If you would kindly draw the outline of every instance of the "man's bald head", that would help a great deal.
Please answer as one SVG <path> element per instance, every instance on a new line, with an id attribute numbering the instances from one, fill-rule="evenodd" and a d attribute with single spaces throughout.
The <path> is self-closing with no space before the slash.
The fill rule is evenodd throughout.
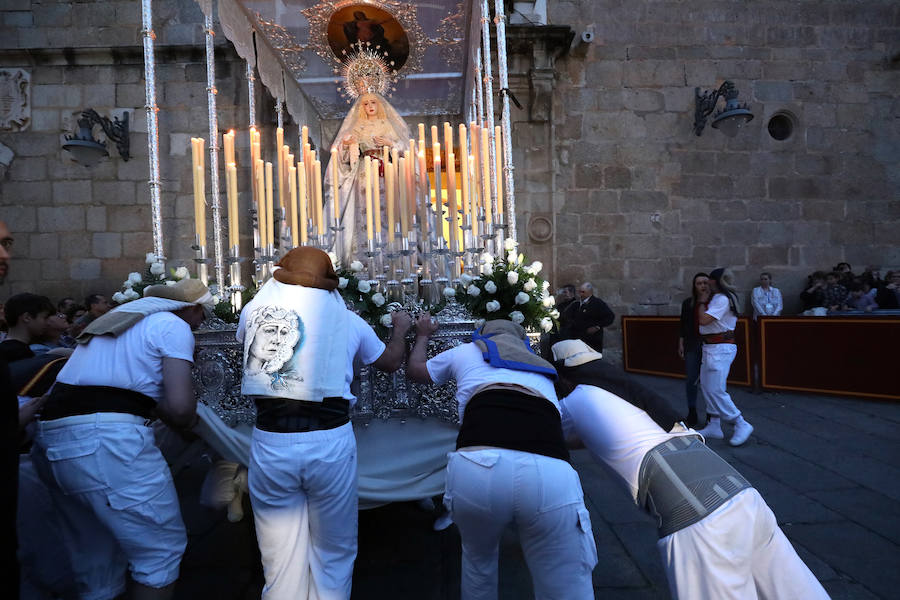
<path id="1" fill-rule="evenodd" d="M 585 282 L 580 286 L 579 291 L 579 295 L 582 300 L 584 300 L 592 296 L 594 292 L 594 288 L 590 282 Z"/>
<path id="2" fill-rule="evenodd" d="M 0 285 L 4 282 L 9 270 L 9 261 L 11 254 L 11 250 L 13 243 L 13 238 L 5 222 L 0 219 Z"/>

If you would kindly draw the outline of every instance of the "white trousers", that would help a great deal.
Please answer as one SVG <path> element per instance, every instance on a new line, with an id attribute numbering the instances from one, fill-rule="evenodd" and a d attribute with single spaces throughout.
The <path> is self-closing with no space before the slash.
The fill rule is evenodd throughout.
<path id="1" fill-rule="evenodd" d="M 500 537 L 508 524 L 515 524 L 533 582 L 536 600 L 593 600 L 592 571 L 597 562 L 597 552 L 579 478 L 574 469 L 565 461 L 525 452 L 495 448 L 449 453 L 445 501 L 462 538 L 462 567 L 461 600 L 497 600 Z"/>
<path id="2" fill-rule="evenodd" d="M 254 429 L 249 466 L 249 488 L 265 579 L 262 595 L 264 600 L 346 600 L 350 598 L 353 566 L 357 551 L 357 466 L 356 443 L 351 423 L 333 429 L 299 433 L 275 433 Z"/>
<path id="3" fill-rule="evenodd" d="M 156 445 L 152 430 L 144 425 L 144 419 L 133 415 L 114 413 L 99 413 L 69 417 L 38 423 L 32 454 L 36 470 L 53 495 L 63 523 L 60 534 L 74 558 L 72 563 L 79 597 L 84 600 L 102 600 L 115 597 L 124 591 L 125 560 L 134 581 L 149 587 L 162 588 L 176 581 L 187 540 L 178 499 L 169 468 Z"/>
<path id="4" fill-rule="evenodd" d="M 756 489 L 750 488 L 731 498 L 711 515 L 692 525 L 659 540 L 657 545 L 661 555 L 673 600 L 828 600 L 828 595 L 815 577 L 798 556 L 790 542 L 778 526 L 774 515 Z"/>
<path id="5" fill-rule="evenodd" d="M 718 416 L 725 422 L 734 422 L 741 414 L 726 390 L 726 384 L 731 365 L 736 355 L 737 348 L 735 344 L 704 344 L 702 350 L 702 360 L 700 374 L 700 382 L 702 393 L 706 403 L 707 414 Z"/>

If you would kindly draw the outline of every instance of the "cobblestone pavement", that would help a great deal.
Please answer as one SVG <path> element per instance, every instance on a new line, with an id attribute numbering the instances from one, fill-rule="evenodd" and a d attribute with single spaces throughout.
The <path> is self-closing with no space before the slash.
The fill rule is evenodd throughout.
<path id="1" fill-rule="evenodd" d="M 798 552 L 835 600 L 896 598 L 900 583 L 900 404 L 803 394 L 771 393 L 755 394 L 739 387 L 729 390 L 755 430 L 748 444 L 736 449 L 717 439 L 709 445 L 737 468 L 762 493 Z M 400 503 L 360 513 L 360 549 L 354 576 L 353 599 L 439 600 L 459 598 L 459 537 L 455 527 L 439 533 L 430 529 L 434 516 L 415 503 Z M 201 507 L 197 500 L 208 462 L 198 450 L 182 459 L 176 476 L 190 537 L 175 598 L 182 600 L 204 598 L 227 600 L 259 597 L 263 581 L 248 504 L 245 500 L 247 515 L 240 523 L 228 523 L 223 512 Z M 649 600 L 670 598 L 655 546 L 656 536 L 652 521 L 635 507 L 626 494 L 584 451 L 575 451 L 572 460 L 580 474 L 592 520 L 600 560 L 593 574 L 597 599 Z M 529 575 L 512 530 L 503 539 L 501 554 L 500 597 L 504 600 L 524 600 L 532 597 Z M 682 381 L 642 375 L 639 380 L 670 396 L 678 407 L 684 402 Z"/>

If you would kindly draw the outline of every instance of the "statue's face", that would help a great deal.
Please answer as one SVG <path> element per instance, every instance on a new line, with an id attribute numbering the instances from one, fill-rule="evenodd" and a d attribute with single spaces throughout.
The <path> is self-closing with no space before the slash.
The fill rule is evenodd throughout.
<path id="1" fill-rule="evenodd" d="M 362 105 L 367 117 L 372 118 L 377 116 L 379 107 L 377 99 L 373 96 L 368 96 L 363 99 Z"/>
<path id="2" fill-rule="evenodd" d="M 251 345 L 250 354 L 256 358 L 265 361 L 270 360 L 275 357 L 281 347 L 290 338 L 292 331 L 289 323 L 278 320 L 264 323 L 260 326 Z"/>

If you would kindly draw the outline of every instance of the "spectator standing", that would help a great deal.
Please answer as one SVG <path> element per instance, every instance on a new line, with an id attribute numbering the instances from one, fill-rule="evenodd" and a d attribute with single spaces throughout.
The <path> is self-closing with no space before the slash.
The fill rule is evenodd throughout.
<path id="1" fill-rule="evenodd" d="M 878 290 L 875 300 L 880 309 L 896 309 L 900 308 L 900 270 L 892 270 L 887 272 L 884 285 Z"/>
<path id="2" fill-rule="evenodd" d="M 8 336 L 0 344 L 0 356 L 8 362 L 32 357 L 36 354 L 28 347 L 44 335 L 47 328 L 47 321 L 50 314 L 55 312 L 52 304 L 47 297 L 28 293 L 22 293 L 11 297 L 5 304 L 5 310 L 9 328 Z"/>
<path id="3" fill-rule="evenodd" d="M 710 273 L 709 279 L 710 291 L 713 295 L 707 306 L 701 303 L 698 317 L 699 329 L 703 343 L 703 354 L 700 376 L 701 388 L 706 404 L 706 411 L 710 419 L 708 424 L 700 433 L 709 439 L 724 439 L 720 421 L 734 424 L 734 430 L 728 444 L 738 446 L 746 442 L 753 430 L 753 426 L 744 419 L 727 392 L 727 378 L 737 350 L 734 333 L 739 309 L 738 297 L 734 285 L 734 276 L 729 268 L 717 268 Z"/>
<path id="4" fill-rule="evenodd" d="M 772 285 L 772 279 L 771 274 L 767 272 L 763 272 L 760 276 L 760 286 L 753 288 L 751 295 L 751 302 L 754 314 L 754 321 L 760 316 L 780 316 L 783 309 L 783 302 L 780 290 Z"/>
<path id="5" fill-rule="evenodd" d="M 597 351 L 602 352 L 604 335 L 603 328 L 612 324 L 615 318 L 614 314 L 605 302 L 594 294 L 594 289 L 591 283 L 585 282 L 579 288 L 580 301 L 576 304 L 571 305 L 567 312 L 568 331 L 565 337 L 572 339 L 580 339 Z"/>
<path id="6" fill-rule="evenodd" d="M 841 278 L 841 274 L 837 272 L 831 272 L 826 275 L 826 285 L 824 291 L 824 299 L 823 297 L 824 306 L 830 311 L 837 311 L 843 306 L 847 298 L 848 293 L 846 287 L 840 283 Z"/>
<path id="7" fill-rule="evenodd" d="M 678 343 L 678 355 L 685 361 L 685 390 L 688 408 L 686 423 L 693 428 L 698 422 L 698 417 L 696 409 L 696 403 L 702 355 L 702 346 L 698 328 L 697 313 L 699 305 L 708 303 L 709 295 L 708 274 L 700 272 L 694 276 L 692 282 L 692 295 L 682 302 L 680 321 L 680 333 Z"/>
<path id="8" fill-rule="evenodd" d="M 105 296 L 98 294 L 92 294 L 86 297 L 84 305 L 87 312 L 76 321 L 76 325 L 82 330 L 94 320 L 109 311 L 110 307 L 108 300 Z"/>

